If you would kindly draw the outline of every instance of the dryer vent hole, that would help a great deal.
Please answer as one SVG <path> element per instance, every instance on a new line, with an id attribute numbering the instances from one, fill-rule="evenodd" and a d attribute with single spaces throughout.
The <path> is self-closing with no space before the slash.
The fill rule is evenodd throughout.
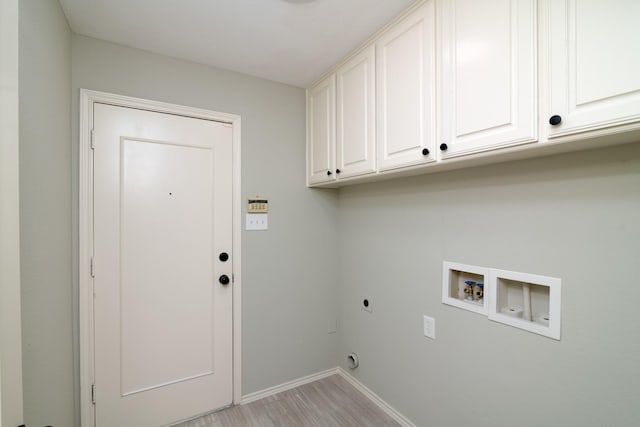
<path id="1" fill-rule="evenodd" d="M 348 368 L 351 369 L 356 369 L 359 365 L 359 361 L 357 356 L 355 353 L 351 353 L 347 355 L 347 360 Z"/>

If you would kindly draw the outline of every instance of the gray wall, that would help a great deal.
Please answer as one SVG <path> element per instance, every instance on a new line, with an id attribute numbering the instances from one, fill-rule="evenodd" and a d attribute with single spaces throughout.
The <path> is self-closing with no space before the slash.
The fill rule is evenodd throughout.
<path id="1" fill-rule="evenodd" d="M 24 331 L 25 418 L 29 425 L 79 426 L 78 389 L 79 373 L 77 300 L 78 140 L 78 107 L 79 87 L 239 114 L 242 118 L 243 197 L 261 195 L 270 198 L 269 231 L 243 233 L 243 394 L 252 392 L 336 366 L 337 334 L 327 334 L 327 319 L 335 314 L 336 284 L 334 268 L 335 258 L 337 192 L 311 191 L 304 187 L 304 90 L 71 34 L 56 1 L 21 1 L 20 38 L 21 218 L 23 319 Z"/>
<path id="2" fill-rule="evenodd" d="M 249 196 L 257 195 L 269 197 L 269 231 L 243 232 L 242 240 L 243 288 L 242 303 L 243 395 L 336 366 L 337 334 L 327 334 L 327 318 L 335 311 L 336 291 L 335 254 L 337 193 L 305 189 L 305 93 L 302 89 L 125 47 L 73 34 L 72 39 L 73 157 L 72 168 L 75 195 L 77 190 L 77 127 L 79 89 L 83 88 L 157 100 L 242 115 L 242 192 L 244 201 Z M 74 224 L 77 219 L 77 208 L 74 202 Z"/>
<path id="3" fill-rule="evenodd" d="M 640 143 L 630 145 L 344 188 L 339 193 L 339 259 L 340 348 L 341 366 L 346 366 L 346 352 L 357 351 L 361 365 L 353 374 L 419 426 L 636 426 L 640 418 L 638 387 L 640 379 L 640 329 L 637 325 L 638 312 L 637 281 L 640 252 Z M 557 341 L 487 320 L 484 316 L 441 304 L 442 264 L 444 260 L 558 277 L 562 279 L 562 341 Z M 422 336 L 422 315 L 427 314 L 436 318 L 436 341 Z M 374 310 L 371 316 L 359 308 L 362 294 L 372 299 Z"/>
<path id="4" fill-rule="evenodd" d="M 20 81 L 20 207 L 21 277 L 23 342 L 24 408 L 26 425 L 36 426 L 49 425 L 72 426 L 74 421 L 72 344 L 71 203 L 71 140 L 70 125 L 71 95 L 71 33 L 58 2 L 49 0 L 21 1 L 19 25 Z"/>
<path id="5" fill-rule="evenodd" d="M 23 420 L 21 343 L 20 271 L 19 246 L 19 106 L 18 22 L 19 10 L 18 0 L 0 1 L 0 83 L 0 162 L 0 357 L 0 425 L 13 426 L 21 424 Z"/>
<path id="6" fill-rule="evenodd" d="M 344 363 L 346 352 L 357 351 L 362 363 L 354 375 L 420 426 L 500 425 L 635 425 L 640 417 L 636 388 L 640 374 L 640 330 L 633 324 L 637 314 L 634 277 L 640 246 L 640 144 L 348 187 L 339 191 L 304 188 L 304 90 L 71 34 L 56 1 L 24 0 L 20 2 L 20 146 L 22 277 L 25 417 L 28 425 L 78 426 L 78 402 L 77 277 L 78 96 L 80 87 L 240 114 L 243 121 L 243 196 L 260 195 L 270 198 L 269 231 L 243 233 L 243 394 L 247 394 Z M 563 281 L 562 341 L 557 341 L 489 321 L 485 317 L 441 304 L 441 261 L 446 260 L 560 277 Z M 432 341 L 422 336 L 422 314 L 436 317 L 437 340 Z M 327 334 L 327 321 L 338 310 L 339 334 Z M 374 310 L 370 315 L 359 308 L 362 295 L 372 299 Z"/>

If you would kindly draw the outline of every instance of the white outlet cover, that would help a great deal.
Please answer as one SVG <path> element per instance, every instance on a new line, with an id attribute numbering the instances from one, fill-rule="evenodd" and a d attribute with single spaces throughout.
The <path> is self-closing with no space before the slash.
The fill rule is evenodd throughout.
<path id="1" fill-rule="evenodd" d="M 435 319 L 431 317 L 425 315 L 423 318 L 423 325 L 424 335 L 429 338 L 434 339 L 435 339 Z"/>
<path id="2" fill-rule="evenodd" d="M 246 230 L 254 231 L 257 230 L 268 230 L 268 214 L 246 214 L 246 218 L 245 225 Z"/>

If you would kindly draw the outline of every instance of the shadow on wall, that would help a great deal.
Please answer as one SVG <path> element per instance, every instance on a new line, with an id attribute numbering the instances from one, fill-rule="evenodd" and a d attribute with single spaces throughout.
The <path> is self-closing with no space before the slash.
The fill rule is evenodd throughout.
<path id="1" fill-rule="evenodd" d="M 393 179 L 376 183 L 340 188 L 340 196 L 349 194 L 348 198 L 369 198 L 373 196 L 400 197 L 416 193 L 438 193 L 455 191 L 462 188 L 466 191 L 480 188 L 535 185 L 541 183 L 571 181 L 600 177 L 610 177 L 633 173 L 632 169 L 624 166 L 640 158 L 640 140 L 638 142 L 610 147 L 494 164 L 445 172 Z"/>

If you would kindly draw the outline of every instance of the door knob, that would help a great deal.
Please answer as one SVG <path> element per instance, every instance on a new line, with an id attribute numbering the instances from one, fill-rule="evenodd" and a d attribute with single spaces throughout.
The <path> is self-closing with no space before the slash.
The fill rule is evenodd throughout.
<path id="1" fill-rule="evenodd" d="M 222 262 L 226 262 L 229 258 L 229 257 L 228 253 L 224 252 L 221 252 L 219 255 L 219 260 Z"/>
<path id="2" fill-rule="evenodd" d="M 219 278 L 219 283 L 221 283 L 223 285 L 228 285 L 230 282 L 230 278 L 226 275 L 221 275 Z"/>
<path id="3" fill-rule="evenodd" d="M 561 116 L 557 115 L 554 115 L 550 117 L 549 122 L 551 125 L 556 126 L 560 124 L 562 120 Z"/>

